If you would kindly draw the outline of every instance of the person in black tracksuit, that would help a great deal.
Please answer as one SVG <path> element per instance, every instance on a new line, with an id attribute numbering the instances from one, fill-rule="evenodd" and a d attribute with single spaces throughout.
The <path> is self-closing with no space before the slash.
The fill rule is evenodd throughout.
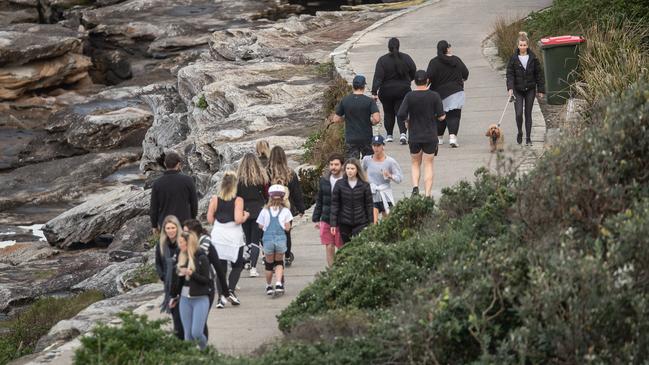
<path id="1" fill-rule="evenodd" d="M 468 79 L 469 73 L 468 69 L 461 59 L 451 53 L 451 46 L 447 41 L 443 40 L 437 43 L 437 57 L 431 59 L 426 72 L 430 83 L 430 90 L 437 92 L 442 100 L 446 117 L 443 121 L 438 121 L 438 143 L 442 143 L 444 134 L 447 126 L 449 131 L 449 142 L 452 147 L 457 147 L 457 136 L 459 129 L 461 114 L 461 108 L 463 107 L 465 98 L 464 93 L 464 82 Z"/>
<path id="2" fill-rule="evenodd" d="M 303 215 L 306 209 L 304 202 L 303 194 L 297 174 L 289 168 L 285 152 L 280 146 L 276 146 L 271 149 L 268 167 L 270 183 L 283 185 L 288 187 L 289 195 L 290 211 L 294 217 Z M 285 254 L 285 266 L 290 266 L 294 260 L 294 256 L 291 249 L 292 248 L 291 231 L 286 232 L 287 238 L 287 250 Z"/>
<path id="3" fill-rule="evenodd" d="M 368 183 L 359 161 L 356 159 L 350 159 L 345 164 L 345 173 L 342 179 L 336 182 L 332 193 L 330 218 L 331 232 L 334 236 L 338 230 L 344 244 L 350 241 L 352 237 L 358 234 L 373 221 L 373 199 L 370 184 Z"/>
<path id="4" fill-rule="evenodd" d="M 388 43 L 389 53 L 384 55 L 379 58 L 376 64 L 371 93 L 376 100 L 377 95 L 383 106 L 384 116 L 384 124 L 387 136 L 385 141 L 390 142 L 393 140 L 393 131 L 397 112 L 404 97 L 411 89 L 410 86 L 416 71 L 416 67 L 415 63 L 409 55 L 398 51 L 400 44 L 398 38 L 391 38 Z M 407 141 L 406 135 L 407 131 L 405 123 L 399 121 L 400 142 L 405 145 Z"/>
<path id="5" fill-rule="evenodd" d="M 522 138 L 523 110 L 525 119 L 526 145 L 531 146 L 532 112 L 535 94 L 542 98 L 544 94 L 544 78 L 539 59 L 533 52 L 528 49 L 529 45 L 529 40 L 525 32 L 520 32 L 518 39 L 518 47 L 515 53 L 510 59 L 507 65 L 506 78 L 507 89 L 510 97 L 515 96 L 515 106 L 516 122 L 518 130 L 517 139 L 518 144 L 522 144 Z"/>

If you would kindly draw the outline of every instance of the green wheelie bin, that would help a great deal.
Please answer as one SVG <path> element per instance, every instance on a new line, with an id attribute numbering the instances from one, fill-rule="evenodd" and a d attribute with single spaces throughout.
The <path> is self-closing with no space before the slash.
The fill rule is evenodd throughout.
<path id="1" fill-rule="evenodd" d="M 543 55 L 543 66 L 545 78 L 546 92 L 547 100 L 548 104 L 558 105 L 566 103 L 570 96 L 570 87 L 574 82 L 576 78 L 576 71 L 578 66 L 579 50 L 580 45 L 586 41 L 582 36 L 563 36 L 543 38 L 539 41 L 539 47 Z"/>

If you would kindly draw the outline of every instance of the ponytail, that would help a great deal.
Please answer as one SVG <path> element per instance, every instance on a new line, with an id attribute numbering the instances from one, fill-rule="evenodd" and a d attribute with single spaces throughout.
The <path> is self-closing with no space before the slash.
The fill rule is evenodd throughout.
<path id="1" fill-rule="evenodd" d="M 402 58 L 399 52 L 400 43 L 398 39 L 393 37 L 389 40 L 388 44 L 389 56 L 393 58 L 395 62 L 395 70 L 398 76 L 402 78 L 408 78 L 408 67 L 406 63 Z"/>

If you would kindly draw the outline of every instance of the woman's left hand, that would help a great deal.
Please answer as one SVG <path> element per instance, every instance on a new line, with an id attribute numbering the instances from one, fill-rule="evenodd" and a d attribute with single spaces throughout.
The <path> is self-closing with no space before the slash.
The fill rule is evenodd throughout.
<path id="1" fill-rule="evenodd" d="M 186 277 L 191 277 L 192 273 L 193 273 L 192 269 L 188 268 L 186 270 Z"/>
<path id="2" fill-rule="evenodd" d="M 544 93 L 539 93 L 541 92 L 537 93 L 537 95 L 539 98 L 543 98 L 544 97 Z"/>

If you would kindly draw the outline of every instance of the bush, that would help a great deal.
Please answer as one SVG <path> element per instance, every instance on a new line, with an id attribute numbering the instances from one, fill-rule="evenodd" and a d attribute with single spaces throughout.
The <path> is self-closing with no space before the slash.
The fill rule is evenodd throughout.
<path id="1" fill-rule="evenodd" d="M 391 210 L 387 218 L 380 221 L 377 225 L 373 225 L 364 230 L 356 240 L 362 242 L 395 243 L 413 236 L 420 228 L 424 221 L 431 217 L 434 210 L 434 199 L 418 196 L 400 200 Z"/>
<path id="2" fill-rule="evenodd" d="M 198 100 L 196 104 L 196 106 L 202 110 L 206 109 L 208 106 L 207 100 L 206 99 L 204 95 L 200 95 Z"/>
<path id="3" fill-rule="evenodd" d="M 299 171 L 298 174 L 300 185 L 303 195 L 305 206 L 308 207 L 315 204 L 319 187 L 319 181 L 322 174 L 322 169 L 314 168 L 304 168 Z"/>
<path id="4" fill-rule="evenodd" d="M 57 323 L 62 320 L 71 318 L 86 307 L 95 302 L 103 299 L 103 293 L 96 291 L 89 291 L 76 295 L 62 298 L 48 297 L 39 299 L 27 309 L 19 314 L 14 318 L 10 320 L 7 326 L 9 330 L 8 334 L 0 336 L 0 364 L 4 364 L 14 359 L 31 353 L 39 339 L 43 336 Z"/>
<path id="5" fill-rule="evenodd" d="M 159 282 L 160 280 L 158 276 L 153 263 L 145 262 L 138 266 L 136 270 L 127 278 L 126 283 L 127 286 L 133 288 L 148 284 L 155 283 Z"/>

